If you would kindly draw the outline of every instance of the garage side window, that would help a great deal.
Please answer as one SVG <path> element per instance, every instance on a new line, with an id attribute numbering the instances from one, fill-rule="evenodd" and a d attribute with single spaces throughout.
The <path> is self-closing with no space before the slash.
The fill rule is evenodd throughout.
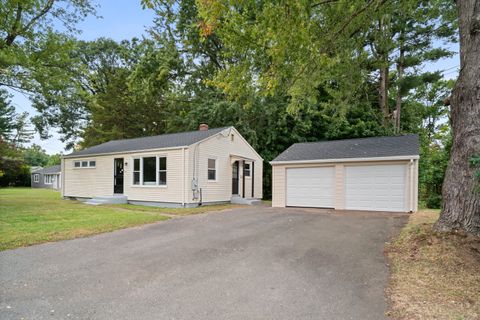
<path id="1" fill-rule="evenodd" d="M 216 159 L 208 159 L 208 180 L 211 181 L 216 181 Z"/>

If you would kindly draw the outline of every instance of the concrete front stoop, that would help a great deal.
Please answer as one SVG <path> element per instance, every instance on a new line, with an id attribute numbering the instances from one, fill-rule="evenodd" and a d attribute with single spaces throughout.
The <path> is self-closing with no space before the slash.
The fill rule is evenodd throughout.
<path id="1" fill-rule="evenodd" d="M 127 204 L 128 202 L 127 196 L 119 195 L 116 195 L 112 196 L 107 196 L 95 197 L 88 200 L 83 203 L 93 205 L 110 204 Z"/>
<path id="2" fill-rule="evenodd" d="M 243 198 L 239 196 L 232 196 L 231 199 L 231 203 L 235 204 L 252 205 L 259 205 L 262 203 L 261 200 L 253 198 Z"/>

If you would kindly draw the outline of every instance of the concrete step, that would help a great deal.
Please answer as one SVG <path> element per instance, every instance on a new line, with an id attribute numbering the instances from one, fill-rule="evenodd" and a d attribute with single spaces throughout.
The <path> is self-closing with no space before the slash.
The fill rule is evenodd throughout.
<path id="1" fill-rule="evenodd" d="M 84 202 L 86 204 L 94 205 L 109 204 L 124 204 L 128 203 L 128 198 L 125 196 L 120 195 L 117 195 L 113 196 L 105 196 L 95 197 Z"/>
<path id="2" fill-rule="evenodd" d="M 254 198 L 244 198 L 237 196 L 232 196 L 231 201 L 231 203 L 235 204 L 254 205 L 259 205 L 262 203 L 261 200 Z"/>

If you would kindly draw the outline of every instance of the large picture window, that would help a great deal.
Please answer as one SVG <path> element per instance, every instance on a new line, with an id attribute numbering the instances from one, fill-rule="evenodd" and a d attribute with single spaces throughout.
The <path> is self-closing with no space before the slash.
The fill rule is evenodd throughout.
<path id="1" fill-rule="evenodd" d="M 208 180 L 211 181 L 216 181 L 216 159 L 208 159 Z"/>
<path id="2" fill-rule="evenodd" d="M 167 186 L 167 158 L 165 157 L 147 156 L 149 157 L 145 157 L 137 158 L 133 159 L 133 185 L 158 186 Z"/>

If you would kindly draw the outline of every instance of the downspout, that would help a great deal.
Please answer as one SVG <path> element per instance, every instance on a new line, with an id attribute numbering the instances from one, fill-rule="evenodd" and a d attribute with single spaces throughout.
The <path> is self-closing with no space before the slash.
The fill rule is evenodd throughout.
<path id="1" fill-rule="evenodd" d="M 241 170 L 242 174 L 242 198 L 245 198 L 245 160 L 243 160 L 242 163 L 242 172 Z"/>
<path id="2" fill-rule="evenodd" d="M 414 160 L 412 159 L 410 159 L 410 184 L 409 188 L 410 192 L 410 212 L 413 212 L 414 194 L 414 173 L 413 175 L 414 169 Z"/>
<path id="3" fill-rule="evenodd" d="M 65 194 L 65 160 L 62 156 L 61 163 L 61 171 L 60 175 L 61 179 L 61 195 L 62 199 L 64 198 Z"/>
<path id="4" fill-rule="evenodd" d="M 185 172 L 185 148 L 182 148 L 182 207 L 185 207 L 185 181 L 186 177 Z"/>
<path id="5" fill-rule="evenodd" d="M 255 172 L 255 161 L 252 161 L 251 166 L 251 182 L 252 180 L 251 187 L 251 197 L 254 198 L 255 198 L 254 193 L 254 188 Z"/>

